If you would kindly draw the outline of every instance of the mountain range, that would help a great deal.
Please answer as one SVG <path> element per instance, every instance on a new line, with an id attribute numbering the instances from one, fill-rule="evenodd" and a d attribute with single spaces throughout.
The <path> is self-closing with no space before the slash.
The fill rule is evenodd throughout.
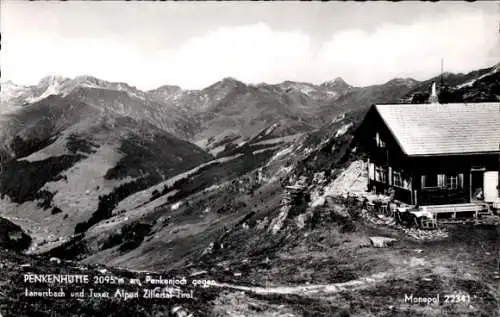
<path id="1" fill-rule="evenodd" d="M 101 111 L 108 111 L 118 115 L 128 116 L 138 120 L 144 120 L 183 139 L 199 144 L 205 149 L 214 150 L 214 145 L 225 139 L 237 140 L 243 142 L 276 122 L 281 122 L 283 127 L 298 132 L 308 131 L 327 122 L 328 118 L 338 114 L 343 110 L 336 104 L 338 100 L 365 90 L 365 88 L 352 87 L 340 78 L 318 85 L 306 83 L 286 81 L 280 84 L 271 84 L 248 85 L 233 78 L 226 78 L 201 90 L 184 90 L 177 86 L 163 86 L 153 90 L 141 91 L 124 83 L 112 83 L 88 76 L 81 76 L 71 79 L 55 76 L 50 76 L 42 79 L 38 85 L 26 87 L 7 82 L 3 84 L 0 96 L 3 112 L 37 102 L 52 95 L 60 96 L 65 100 L 82 102 Z M 391 91 L 404 91 L 416 84 L 416 81 L 393 81 L 381 86 L 373 86 L 385 93 L 384 89 Z M 357 107 L 349 104 L 343 107 Z"/>
<path id="2" fill-rule="evenodd" d="M 322 125 L 345 110 L 355 110 L 371 103 L 392 102 L 421 102 L 427 98 L 431 82 L 437 82 L 439 90 L 443 79 L 449 87 L 443 87 L 442 97 L 454 101 L 462 95 L 461 89 L 473 90 L 481 85 L 481 96 L 474 96 L 472 92 L 467 98 L 490 100 L 494 97 L 499 84 L 494 81 L 499 67 L 498 65 L 465 74 L 453 74 L 447 73 L 422 82 L 409 78 L 396 78 L 384 84 L 365 87 L 353 87 L 340 78 L 317 85 L 301 82 L 286 81 L 279 84 L 267 84 L 249 85 L 232 78 L 225 78 L 201 90 L 184 90 L 177 86 L 165 85 L 153 90 L 142 91 L 125 83 L 115 83 L 102 80 L 89 76 L 81 76 L 71 79 L 58 76 L 49 76 L 42 79 L 38 85 L 30 86 L 21 86 L 8 82 L 3 82 L 0 97 L 1 102 L 0 113 L 42 100 L 52 95 L 57 95 L 69 101 L 73 100 L 84 103 L 99 110 L 146 121 L 181 138 L 197 144 L 215 154 L 229 143 L 234 145 L 245 141 L 276 122 L 281 122 L 281 129 L 299 132 L 309 131 Z"/>
<path id="3" fill-rule="evenodd" d="M 433 82 L 437 82 L 443 96 L 454 102 L 462 100 L 495 100 L 499 94 L 499 65 L 465 74 L 446 74 L 422 82 L 409 78 L 396 78 L 384 84 L 365 87 L 353 87 L 340 78 L 318 85 L 302 82 L 287 81 L 277 84 L 248 85 L 233 78 L 225 78 L 201 90 L 184 90 L 177 86 L 162 86 L 154 90 L 142 91 L 125 83 L 104 81 L 90 76 L 81 76 L 71 79 L 58 76 L 47 76 L 34 86 L 21 86 L 8 82 L 2 83 L 0 94 L 0 156 L 3 173 L 0 174 L 0 192 L 5 213 L 12 215 L 27 214 L 42 232 L 52 225 L 58 229 L 49 235 L 65 239 L 72 234 L 76 225 L 80 224 L 79 230 L 89 227 L 110 216 L 114 207 L 131 194 L 143 190 L 207 162 L 236 155 L 244 155 L 238 160 L 251 162 L 236 172 L 232 171 L 206 182 L 207 186 L 242 175 L 263 166 L 269 166 L 268 159 L 291 144 L 299 144 L 297 140 L 307 140 L 318 131 L 332 129 L 331 125 L 341 114 L 362 112 L 373 103 L 421 102 L 426 97 Z M 49 210 L 53 211 L 47 217 L 42 210 Z"/>
<path id="4" fill-rule="evenodd" d="M 10 82 L 2 82 L 0 97 L 0 217 L 8 219 L 0 223 L 21 238 L 27 254 L 58 257 L 84 265 L 107 265 L 116 268 L 197 274 L 201 272 L 222 281 L 239 280 L 235 272 L 246 272 L 245 282 L 263 284 L 265 275 L 280 280 L 292 275 L 279 275 L 275 269 L 282 266 L 293 271 L 296 264 L 288 265 L 278 252 L 295 248 L 308 237 L 302 232 L 307 217 L 324 217 L 304 207 L 288 209 L 282 206 L 282 196 L 287 185 L 301 184 L 312 189 L 324 178 L 331 182 L 351 168 L 360 155 L 352 143 L 354 133 L 370 105 L 378 103 L 426 103 L 432 82 L 438 83 L 441 102 L 465 102 L 496 101 L 500 95 L 500 66 L 495 66 L 463 74 L 445 74 L 422 81 L 406 78 L 396 78 L 384 84 L 360 87 L 350 85 L 340 78 L 320 84 L 287 81 L 277 84 L 246 84 L 233 78 L 225 78 L 201 90 L 185 90 L 177 86 L 165 85 L 153 90 L 143 91 L 124 83 L 109 82 L 89 76 L 70 78 L 47 76 L 34 86 L 20 86 Z M 353 230 L 351 220 L 335 218 L 342 232 Z M 1 241 L 15 249 L 8 236 Z"/>

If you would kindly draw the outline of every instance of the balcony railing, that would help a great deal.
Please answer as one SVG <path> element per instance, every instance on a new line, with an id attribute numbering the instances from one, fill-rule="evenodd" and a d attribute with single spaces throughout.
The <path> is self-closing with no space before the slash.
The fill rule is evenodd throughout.
<path id="1" fill-rule="evenodd" d="M 465 203 L 469 202 L 469 193 L 466 189 L 462 188 L 453 189 L 449 188 L 426 188 L 421 190 L 420 194 L 419 203 L 421 205 L 433 205 L 454 204 Z"/>

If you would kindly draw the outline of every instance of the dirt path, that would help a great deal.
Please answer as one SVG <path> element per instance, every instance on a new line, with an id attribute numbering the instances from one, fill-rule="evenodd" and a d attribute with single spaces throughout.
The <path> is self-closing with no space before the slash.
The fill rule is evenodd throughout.
<path id="1" fill-rule="evenodd" d="M 217 283 L 214 285 L 218 287 L 229 288 L 264 295 L 272 294 L 291 295 L 306 295 L 304 296 L 331 294 L 349 290 L 359 289 L 371 286 L 386 279 L 389 274 L 385 272 L 379 273 L 366 277 L 346 282 L 330 284 L 322 284 L 298 286 L 286 286 L 264 287 L 243 286 L 225 283 Z"/>

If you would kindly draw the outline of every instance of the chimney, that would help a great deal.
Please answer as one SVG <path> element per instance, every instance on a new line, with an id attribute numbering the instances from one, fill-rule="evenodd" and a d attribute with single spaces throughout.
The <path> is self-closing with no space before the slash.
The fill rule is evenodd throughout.
<path id="1" fill-rule="evenodd" d="M 431 94 L 428 101 L 431 104 L 439 104 L 439 101 L 437 93 L 436 84 L 437 83 L 433 82 L 432 87 Z"/>

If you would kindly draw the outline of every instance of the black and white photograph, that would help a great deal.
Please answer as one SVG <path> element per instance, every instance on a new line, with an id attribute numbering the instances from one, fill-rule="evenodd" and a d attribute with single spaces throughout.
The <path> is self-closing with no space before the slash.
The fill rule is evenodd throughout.
<path id="1" fill-rule="evenodd" d="M 500 1 L 32 1 L 0 0 L 0 317 L 125 317 L 352 317 L 391 316 L 444 317 L 461 316 L 500 317 Z"/>

